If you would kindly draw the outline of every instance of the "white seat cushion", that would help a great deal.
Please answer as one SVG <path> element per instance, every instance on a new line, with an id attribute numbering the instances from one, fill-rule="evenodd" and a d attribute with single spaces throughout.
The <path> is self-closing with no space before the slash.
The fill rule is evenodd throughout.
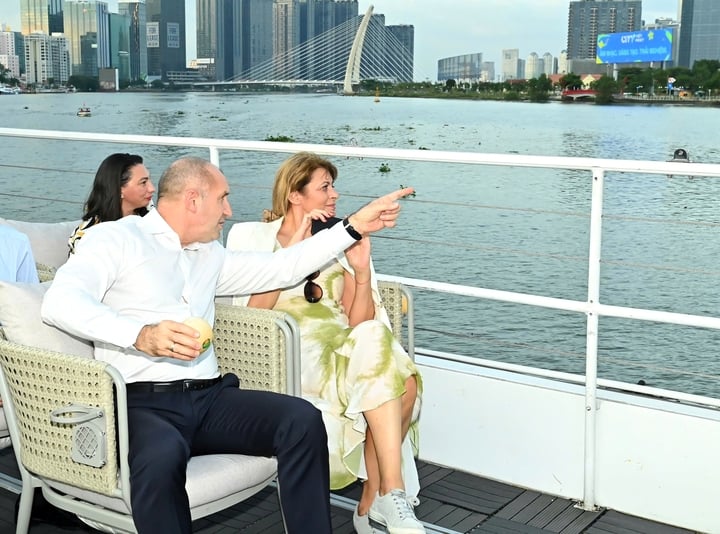
<path id="1" fill-rule="evenodd" d="M 227 454 L 215 454 L 192 457 L 188 463 L 186 487 L 191 510 L 224 498 L 252 487 L 271 481 L 276 475 L 277 463 L 275 458 Z M 129 514 L 129 511 L 121 499 L 110 497 L 57 482 L 47 481 L 53 488 L 69 495 L 121 513 Z"/>

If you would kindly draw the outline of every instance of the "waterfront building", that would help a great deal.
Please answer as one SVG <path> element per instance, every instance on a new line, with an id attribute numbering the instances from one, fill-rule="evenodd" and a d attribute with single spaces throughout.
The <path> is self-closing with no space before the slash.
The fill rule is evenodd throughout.
<path id="1" fill-rule="evenodd" d="M 24 49 L 26 68 L 26 84 L 31 85 L 47 85 L 51 80 L 54 84 L 61 85 L 66 84 L 72 72 L 70 56 L 70 49 L 67 38 L 61 34 L 48 35 L 39 31 L 26 36 L 24 40 Z"/>
<path id="2" fill-rule="evenodd" d="M 483 66 L 482 53 L 472 53 L 445 58 L 438 60 L 438 66 L 437 81 L 444 82 L 451 79 L 459 83 L 476 83 L 480 80 Z"/>
<path id="3" fill-rule="evenodd" d="M 17 52 L 15 45 L 15 32 L 2 30 L 0 33 L 0 63 L 9 70 L 12 77 L 19 78 L 21 74 L 19 54 Z M 24 50 L 21 54 L 24 55 Z"/>
<path id="4" fill-rule="evenodd" d="M 109 13 L 109 43 L 110 65 L 111 68 L 117 69 L 117 77 L 119 81 L 130 81 L 131 77 L 130 40 L 130 27 L 131 21 L 130 16 L 122 14 Z"/>
<path id="5" fill-rule="evenodd" d="M 720 3 L 716 0 L 683 0 L 681 4 L 679 45 L 678 56 L 678 65 L 683 67 L 692 68 L 695 62 L 699 60 L 720 60 Z"/>
<path id="6" fill-rule="evenodd" d="M 300 9 L 298 0 L 276 0 L 273 4 L 273 24 L 272 28 L 273 38 L 273 56 L 277 57 L 282 56 L 287 54 L 287 60 L 276 65 L 276 70 L 275 75 L 281 78 L 300 78 L 298 58 L 288 54 L 291 50 L 300 44 Z"/>
<path id="7" fill-rule="evenodd" d="M 148 75 L 159 78 L 167 79 L 167 72 L 184 70 L 186 66 L 186 42 L 185 33 L 186 29 L 185 14 L 185 8 L 183 0 L 146 0 L 147 53 L 148 57 Z"/>
<path id="8" fill-rule="evenodd" d="M 502 81 L 503 81 L 521 78 L 523 73 L 522 62 L 519 57 L 519 49 L 502 49 Z"/>
<path id="9" fill-rule="evenodd" d="M 120 0 L 118 4 L 118 12 L 130 18 L 129 39 L 129 51 L 130 79 L 133 80 L 145 79 L 148 73 L 147 52 L 147 44 L 146 7 L 145 0 Z"/>
<path id="10" fill-rule="evenodd" d="M 544 73 L 544 62 L 542 58 L 540 58 L 536 52 L 532 52 L 525 61 L 524 75 L 523 77 L 527 80 L 539 78 L 540 74 Z"/>
<path id="11" fill-rule="evenodd" d="M 568 58 L 566 50 L 562 50 L 558 59 L 557 64 L 557 73 L 563 75 L 569 73 L 568 66 Z"/>
<path id="12" fill-rule="evenodd" d="M 216 35 L 215 41 L 204 41 L 202 52 L 205 56 L 200 55 L 202 49 L 198 48 L 198 56 L 206 65 L 214 67 L 215 79 L 224 80 L 234 77 L 251 68 L 272 58 L 273 52 L 273 3 L 266 0 L 245 0 L 238 2 L 231 0 L 202 0 L 203 2 L 214 3 Z M 214 46 L 216 50 L 213 56 L 208 57 Z M 207 34 L 212 34 L 206 27 L 203 31 Z M 212 22 L 206 17 L 204 25 Z"/>
<path id="13" fill-rule="evenodd" d="M 73 74 L 94 77 L 98 76 L 99 69 L 108 67 L 110 63 L 109 42 L 109 16 L 108 5 L 105 1 L 93 0 L 65 0 L 64 9 L 64 16 L 65 34 L 70 43 L 70 52 Z"/>
<path id="14" fill-rule="evenodd" d="M 605 64 L 597 65 L 595 60 L 596 56 L 598 35 L 608 33 L 630 32 L 640 30 L 642 26 L 641 12 L 642 0 L 572 0 L 569 5 L 568 23 L 567 54 L 570 72 L 579 73 L 604 73 L 609 66 Z"/>
<path id="15" fill-rule="evenodd" d="M 390 25 L 386 27 L 389 34 L 393 36 L 396 40 L 390 40 L 389 46 L 402 47 L 399 49 L 405 51 L 399 55 L 398 65 L 395 66 L 398 71 L 398 81 L 409 82 L 413 82 L 414 66 L 414 25 L 403 24 L 401 25 Z"/>
<path id="16" fill-rule="evenodd" d="M 481 82 L 494 82 L 495 78 L 495 67 L 494 62 L 490 61 L 491 62 L 486 61 L 482 63 L 480 79 Z"/>
<path id="17" fill-rule="evenodd" d="M 557 58 L 553 57 L 548 51 L 542 56 L 543 66 L 543 72 L 548 77 L 553 74 L 557 73 Z"/>
<path id="18" fill-rule="evenodd" d="M 217 8 L 218 0 L 197 0 L 196 5 L 196 46 L 197 58 L 215 58 L 217 51 L 217 27 L 218 23 L 217 16 Z"/>
<path id="19" fill-rule="evenodd" d="M 52 76 L 56 85 L 65 85 L 68 81 L 72 73 L 72 66 L 70 54 L 70 45 L 69 41 L 64 34 L 58 33 L 54 33 L 50 38 L 50 43 L 52 70 Z"/>

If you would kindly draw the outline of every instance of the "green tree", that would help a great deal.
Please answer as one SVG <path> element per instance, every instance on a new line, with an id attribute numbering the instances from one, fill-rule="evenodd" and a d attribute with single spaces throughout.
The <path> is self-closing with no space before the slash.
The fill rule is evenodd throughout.
<path id="1" fill-rule="evenodd" d="M 552 91 L 552 84 L 544 72 L 536 79 L 532 79 L 527 82 L 528 99 L 533 102 L 545 102 L 549 100 L 549 92 Z"/>
<path id="2" fill-rule="evenodd" d="M 560 80 L 560 84 L 563 89 L 580 89 L 582 86 L 582 82 L 581 78 L 577 75 L 572 73 L 568 73 L 563 76 Z"/>
<path id="3" fill-rule="evenodd" d="M 590 85 L 596 91 L 595 102 L 596 104 L 605 105 L 610 104 L 613 100 L 613 95 L 618 91 L 618 83 L 611 77 L 604 75 Z"/>
<path id="4" fill-rule="evenodd" d="M 451 91 L 457 86 L 457 82 L 453 79 L 447 79 L 445 83 L 445 88 L 448 90 L 446 91 Z"/>

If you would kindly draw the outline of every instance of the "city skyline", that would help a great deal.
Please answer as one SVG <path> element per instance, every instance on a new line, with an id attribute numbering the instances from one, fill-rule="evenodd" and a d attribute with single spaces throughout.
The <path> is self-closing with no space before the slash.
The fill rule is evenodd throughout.
<path id="1" fill-rule="evenodd" d="M 359 0 L 359 13 L 364 14 L 370 4 L 374 5 L 374 13 L 385 15 L 386 25 L 411 24 L 415 29 L 415 80 L 435 80 L 437 75 L 437 61 L 442 58 L 471 53 L 483 53 L 483 61 L 493 61 L 497 72 L 501 64 L 502 50 L 518 48 L 522 60 L 534 51 L 540 56 L 548 52 L 556 58 L 567 45 L 567 19 L 570 0 L 514 0 L 511 5 L 507 0 L 445 0 L 442 4 L 442 10 L 438 10 L 435 3 L 428 0 L 393 0 L 383 3 Z M 660 17 L 678 18 L 678 0 L 643 0 L 643 20 L 651 22 Z M 7 23 L 16 31 L 20 31 L 19 0 L 3 0 L 0 10 L 0 23 Z M 187 32 L 187 60 L 196 58 L 195 12 L 194 2 L 188 2 L 186 6 Z M 110 12 L 117 12 L 117 0 L 108 0 Z"/>

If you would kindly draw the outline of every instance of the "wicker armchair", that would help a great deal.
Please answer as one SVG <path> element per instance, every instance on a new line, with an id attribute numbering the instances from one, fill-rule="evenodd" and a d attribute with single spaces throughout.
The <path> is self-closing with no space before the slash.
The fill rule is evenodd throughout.
<path id="1" fill-rule="evenodd" d="M 414 303 L 412 294 L 407 287 L 399 283 L 382 280 L 378 282 L 378 287 L 383 305 L 387 312 L 389 317 L 393 333 L 400 343 L 406 350 L 410 357 L 414 359 Z"/>
<path id="2" fill-rule="evenodd" d="M 45 498 L 57 507 L 74 513 L 96 528 L 109 527 L 122 532 L 136 532 L 130 513 L 127 416 L 125 388 L 121 375 L 111 366 L 104 362 L 16 344 L 0 337 L 0 391 L 22 480 L 22 492 L 16 534 L 28 532 L 34 488 L 41 487 Z M 297 327 L 292 319 L 280 312 L 241 308 L 220 304 L 216 306 L 215 347 L 222 370 L 237 374 L 243 387 L 269 390 L 299 395 L 299 357 Z M 226 454 L 191 457 L 187 473 L 187 488 L 193 520 L 209 515 L 240 502 L 261 490 L 276 477 L 276 459 Z"/>

